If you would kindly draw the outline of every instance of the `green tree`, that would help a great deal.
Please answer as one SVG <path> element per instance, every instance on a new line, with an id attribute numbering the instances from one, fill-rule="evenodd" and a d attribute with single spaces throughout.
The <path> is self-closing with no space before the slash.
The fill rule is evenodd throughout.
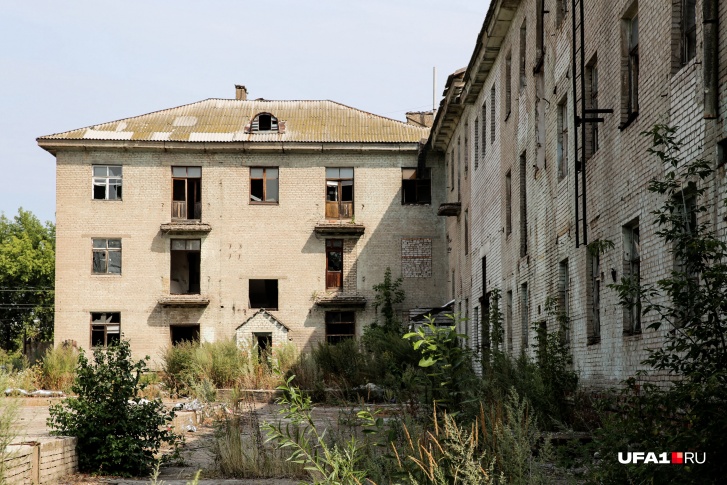
<path id="1" fill-rule="evenodd" d="M 387 267 L 385 273 L 383 282 L 373 286 L 373 289 L 376 293 L 374 303 L 374 307 L 377 312 L 380 308 L 384 320 L 382 326 L 387 330 L 400 332 L 400 322 L 395 316 L 395 312 L 394 307 L 405 300 L 405 293 L 401 286 L 403 282 L 402 276 L 396 279 L 392 279 L 391 270 Z"/>
<path id="2" fill-rule="evenodd" d="M 76 437 L 80 471 L 128 476 L 139 476 L 149 473 L 155 462 L 155 456 L 164 442 L 176 446 L 178 437 L 168 428 L 174 416 L 174 411 L 167 411 L 160 398 L 152 401 L 140 399 L 139 395 L 147 385 L 141 381 L 141 376 L 148 371 L 146 364 L 149 358 L 133 363 L 128 341 L 122 340 L 119 344 L 105 349 L 94 349 L 92 362 L 88 360 L 82 350 L 78 358 L 77 376 L 72 387 L 75 397 L 69 397 L 61 403 L 50 407 L 49 427 L 53 429 L 52 434 Z"/>
<path id="3" fill-rule="evenodd" d="M 0 215 L 0 346 L 7 350 L 14 350 L 19 347 L 24 337 L 33 339 L 52 340 L 54 305 L 55 227 L 50 221 L 43 224 L 30 212 L 20 208 L 17 215 L 12 219 L 7 218 L 4 214 Z"/>

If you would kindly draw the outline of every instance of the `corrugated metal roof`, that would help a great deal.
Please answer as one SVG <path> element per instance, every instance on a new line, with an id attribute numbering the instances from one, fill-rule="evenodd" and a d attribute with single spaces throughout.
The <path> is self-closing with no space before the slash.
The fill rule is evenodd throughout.
<path id="1" fill-rule="evenodd" d="M 376 115 L 331 101 L 284 101 L 209 99 L 199 102 L 125 119 L 40 137 L 39 140 L 65 139 L 70 140 L 134 140 L 200 142 L 359 142 L 388 143 L 417 142 L 428 136 L 428 129 Z M 269 113 L 285 124 L 284 132 L 270 132 L 246 133 L 246 127 L 258 113 Z"/>

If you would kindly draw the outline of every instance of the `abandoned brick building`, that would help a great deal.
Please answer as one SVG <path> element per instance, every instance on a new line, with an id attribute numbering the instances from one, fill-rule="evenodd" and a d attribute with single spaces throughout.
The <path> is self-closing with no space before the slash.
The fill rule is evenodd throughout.
<path id="1" fill-rule="evenodd" d="M 655 317 L 624 309 L 610 284 L 625 276 L 638 277 L 642 284 L 655 283 L 674 267 L 673 255 L 655 234 L 653 211 L 664 202 L 646 190 L 650 179 L 665 175 L 665 167 L 646 151 L 652 141 L 640 134 L 660 122 L 677 127 L 684 144 L 683 159 L 710 159 L 718 169 L 716 177 L 708 181 L 713 199 L 708 217 L 725 233 L 725 208 L 715 202 L 725 197 L 727 70 L 727 2 L 712 0 L 638 0 L 584 1 L 562 0 L 492 0 L 468 66 L 450 76 L 429 139 L 432 149 L 445 155 L 446 201 L 438 210 L 446 219 L 449 252 L 448 290 L 458 312 L 469 318 L 460 324 L 475 349 L 481 348 L 492 289 L 500 289 L 505 333 L 503 347 L 516 355 L 523 351 L 533 354 L 537 329 L 557 331 L 556 317 L 545 309 L 549 298 L 571 319 L 567 338 L 576 367 L 585 385 L 608 385 L 635 374 L 648 349 L 659 346 L 669 328 L 647 329 Z M 596 256 L 587 249 L 587 244 L 608 239 L 615 246 Z"/>
<path id="2" fill-rule="evenodd" d="M 236 336 L 265 346 L 291 340 L 301 347 L 323 340 L 333 341 L 360 334 L 363 326 L 375 320 L 372 286 L 382 281 L 387 267 L 404 278 L 405 308 L 426 306 L 447 291 L 434 275 L 446 273 L 444 222 L 435 211 L 444 198 L 444 186 L 431 181 L 443 179 L 442 159 L 425 156 L 421 148 L 428 135 L 425 116 L 414 113 L 410 124 L 374 115 L 330 101 L 248 101 L 246 88 L 238 85 L 235 99 L 211 99 L 131 118 L 39 138 L 39 145 L 57 157 L 57 245 L 55 343 L 71 341 L 84 348 L 109 345 L 124 334 L 136 356 L 150 355 L 157 361 L 163 348 L 180 340 L 200 338 L 209 341 Z"/>

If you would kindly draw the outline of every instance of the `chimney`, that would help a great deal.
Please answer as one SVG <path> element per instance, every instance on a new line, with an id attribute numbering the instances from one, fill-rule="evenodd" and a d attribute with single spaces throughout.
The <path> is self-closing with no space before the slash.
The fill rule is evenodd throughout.
<path id="1" fill-rule="evenodd" d="M 426 111 L 424 112 L 406 112 L 407 123 L 413 125 L 426 128 L 431 128 L 433 124 L 434 118 L 434 111 Z"/>
<path id="2" fill-rule="evenodd" d="M 236 95 L 236 100 L 247 100 L 247 95 L 248 93 L 246 87 L 243 85 L 235 85 Z"/>

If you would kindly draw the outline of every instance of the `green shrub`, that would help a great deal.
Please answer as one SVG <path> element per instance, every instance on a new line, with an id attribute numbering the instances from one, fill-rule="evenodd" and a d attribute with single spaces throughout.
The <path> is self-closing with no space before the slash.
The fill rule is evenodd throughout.
<path id="1" fill-rule="evenodd" d="M 134 363 L 131 358 L 129 342 L 123 339 L 118 345 L 103 349 L 94 349 L 92 362 L 88 360 L 82 350 L 79 355 L 76 376 L 72 389 L 76 396 L 67 398 L 60 404 L 50 406 L 48 424 L 54 435 L 74 436 L 78 439 L 77 446 L 80 471 L 131 476 L 147 474 L 155 463 L 154 455 L 158 452 L 162 443 L 176 445 L 178 437 L 167 427 L 174 417 L 174 412 L 165 410 L 162 400 L 142 401 L 138 396 L 145 386 L 141 381 L 142 374 L 148 371 L 146 364 L 148 358 Z"/>
<path id="2" fill-rule="evenodd" d="M 313 358 L 327 384 L 339 386 L 343 390 L 366 384 L 366 369 L 369 362 L 369 356 L 361 351 L 359 344 L 355 339 L 347 339 L 334 344 L 328 343 L 320 343 L 313 351 Z"/>

